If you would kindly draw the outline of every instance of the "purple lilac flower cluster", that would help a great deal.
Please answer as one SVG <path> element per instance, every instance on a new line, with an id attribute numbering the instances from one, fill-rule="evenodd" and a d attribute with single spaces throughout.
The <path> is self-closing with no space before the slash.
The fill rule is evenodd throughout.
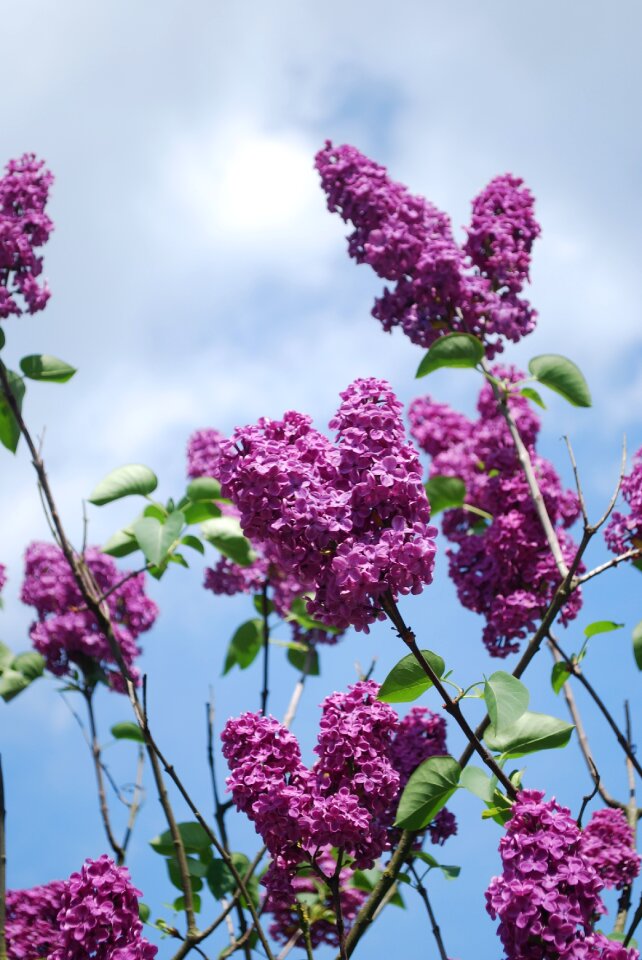
<path id="1" fill-rule="evenodd" d="M 9 960 L 34 960 L 34 958 L 48 957 L 58 944 L 60 936 L 60 930 L 57 919 L 61 907 L 65 885 L 65 881 L 54 881 L 47 884 L 24 890 L 8 891 L 6 902 L 6 935 L 8 956 Z"/>
<path id="2" fill-rule="evenodd" d="M 129 960 L 153 960 L 158 949 L 142 937 L 142 924 L 139 918 L 138 899 L 142 894 L 133 887 L 127 868 L 117 866 L 106 854 L 95 860 L 87 859 L 79 873 L 75 873 L 66 881 L 57 881 L 28 890 L 10 891 L 7 896 L 7 943 L 9 960 L 33 960 L 37 957 L 49 960 Z"/>
<path id="3" fill-rule="evenodd" d="M 308 908 L 311 941 L 313 948 L 326 944 L 336 948 L 339 944 L 337 929 L 333 916 L 333 902 L 328 887 L 310 867 L 300 867 L 287 889 L 271 889 L 266 897 L 264 908 L 273 918 L 269 930 L 270 936 L 278 942 L 287 943 L 300 928 L 300 919 L 296 900 L 303 895 L 307 895 L 308 903 L 310 895 L 316 895 L 317 899 L 313 906 Z M 352 885 L 354 870 L 347 866 L 340 869 L 339 878 L 342 917 L 348 930 L 368 894 Z M 332 877 L 336 870 L 336 861 L 330 852 L 324 851 L 317 859 L 318 868 L 325 877 Z"/>
<path id="4" fill-rule="evenodd" d="M 487 910 L 492 918 L 500 920 L 498 931 L 508 960 L 636 960 L 638 951 L 626 949 L 602 935 L 593 933 L 593 923 L 605 910 L 599 895 L 604 885 L 595 864 L 586 853 L 584 836 L 567 808 L 560 807 L 555 800 L 544 802 L 542 792 L 530 790 L 519 793 L 499 848 L 503 866 L 503 876 L 493 878 L 486 893 Z"/>
<path id="5" fill-rule="evenodd" d="M 224 495 L 231 498 L 240 511 L 243 530 L 251 541 L 266 545 L 279 569 L 294 577 L 305 588 L 315 593 L 307 608 L 317 620 L 344 629 L 351 625 L 367 632 L 370 623 L 385 617 L 380 605 L 382 597 L 419 593 L 433 578 L 436 530 L 429 525 L 430 510 L 421 479 L 421 469 L 414 447 L 406 442 L 400 404 L 387 382 L 371 378 L 354 381 L 341 395 L 342 403 L 329 426 L 337 432 L 335 444 L 312 427 L 310 417 L 288 411 L 280 422 L 262 419 L 255 425 L 236 429 L 233 439 L 222 445 L 219 466 Z"/>
<path id="6" fill-rule="evenodd" d="M 474 333 L 484 339 L 489 357 L 503 349 L 503 338 L 516 342 L 534 329 L 536 313 L 519 295 L 528 279 L 532 245 L 541 230 L 534 216 L 534 199 L 521 180 L 508 174 L 494 178 L 473 202 L 472 220 L 465 245 L 461 248 L 454 239 L 449 218 L 426 199 L 411 194 L 405 186 L 390 179 L 387 170 L 350 145 L 335 146 L 328 140 L 315 161 L 330 212 L 337 212 L 355 228 L 348 240 L 348 253 L 359 263 L 368 263 L 381 278 L 395 284 L 385 288 L 372 311 L 387 332 L 397 325 L 417 344 L 428 348 L 441 334 L 461 330 Z"/>
<path id="7" fill-rule="evenodd" d="M 595 811 L 582 833 L 582 855 L 591 862 L 606 887 L 620 889 L 625 886 L 631 884 L 640 871 L 640 855 L 635 851 L 633 833 L 622 810 L 605 808 Z"/>
<path id="8" fill-rule="evenodd" d="M 250 713 L 228 720 L 222 734 L 223 752 L 231 772 L 227 782 L 236 806 L 253 821 L 274 860 L 264 882 L 280 903 L 295 894 L 291 882 L 301 864 L 316 863 L 317 851 L 332 848 L 343 850 L 357 868 L 368 868 L 390 845 L 392 826 L 401 790 L 415 767 L 429 756 L 445 752 L 445 722 L 425 709 L 415 708 L 403 722 L 389 705 L 376 700 L 380 686 L 372 681 L 361 681 L 344 693 L 335 693 L 324 699 L 316 750 L 317 760 L 309 770 L 303 763 L 296 738 L 274 718 Z M 448 814 L 430 826 L 434 842 L 442 842 L 456 831 L 455 818 Z"/>
<path id="9" fill-rule="evenodd" d="M 635 454 L 632 472 L 622 480 L 621 491 L 624 499 L 629 508 L 628 517 L 620 512 L 614 512 L 605 532 L 606 543 L 610 550 L 617 554 L 623 553 L 633 548 L 642 548 L 642 448 Z"/>
<path id="10" fill-rule="evenodd" d="M 26 309 L 32 314 L 44 308 L 51 294 L 46 283 L 40 284 L 37 279 L 42 273 L 42 258 L 37 256 L 34 251 L 46 243 L 53 228 L 53 223 L 45 212 L 49 191 L 53 181 L 53 175 L 44 168 L 44 162 L 37 160 L 34 154 L 25 154 L 19 159 L 9 161 L 5 168 L 6 172 L 0 179 L 0 319 L 22 314 Z"/>
<path id="11" fill-rule="evenodd" d="M 105 673 L 111 688 L 123 692 L 122 676 L 114 667 L 115 663 L 107 637 L 99 631 L 93 614 L 87 610 L 68 563 L 60 547 L 44 543 L 33 543 L 27 549 L 25 559 L 25 575 L 21 596 L 22 602 L 36 608 L 38 619 L 30 628 L 30 636 L 35 648 L 46 658 L 46 667 L 59 677 L 69 673 L 72 662 L 84 668 L 99 666 Z M 85 551 L 84 559 L 103 595 L 109 593 L 105 601 L 110 614 L 123 659 L 133 679 L 138 682 L 139 675 L 133 661 L 141 652 L 136 642 L 139 635 L 150 629 L 158 614 L 158 607 L 144 592 L 144 573 L 125 580 L 127 574 L 119 571 L 113 560 L 98 549 L 90 547 Z"/>
<path id="12" fill-rule="evenodd" d="M 218 458 L 221 442 L 225 439 L 223 434 L 212 428 L 204 428 L 193 433 L 188 440 L 187 451 L 187 473 L 189 478 L 194 479 L 202 477 L 218 478 Z"/>
<path id="13" fill-rule="evenodd" d="M 442 532 L 456 547 L 448 550 L 449 570 L 463 606 L 486 616 L 483 640 L 492 656 L 503 657 L 518 650 L 520 641 L 532 630 L 550 602 L 560 578 L 538 518 L 506 424 L 489 384 L 483 385 L 478 402 L 479 419 L 472 420 L 427 397 L 414 400 L 409 409 L 411 432 L 420 447 L 431 456 L 430 476 L 459 477 L 466 485 L 465 503 L 492 516 L 488 522 L 472 511 L 458 508 L 445 511 Z M 530 454 L 547 509 L 568 563 L 576 550 L 567 530 L 580 513 L 575 493 L 564 490 L 552 464 L 537 454 L 535 446 L 540 422 L 526 399 L 510 387 L 525 376 L 513 368 L 493 367 L 493 375 L 505 383 L 508 393 L 508 404 Z M 581 593 L 575 590 L 560 613 L 563 624 L 575 618 L 581 606 Z"/>
<path id="14" fill-rule="evenodd" d="M 7 581 L 6 568 L 3 564 L 0 564 L 0 591 L 1 593 Z"/>

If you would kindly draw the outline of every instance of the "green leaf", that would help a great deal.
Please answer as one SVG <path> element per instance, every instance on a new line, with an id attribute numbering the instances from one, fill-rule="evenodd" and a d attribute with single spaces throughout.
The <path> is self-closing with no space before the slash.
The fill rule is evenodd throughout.
<path id="1" fill-rule="evenodd" d="M 639 670 L 642 670 L 642 620 L 636 626 L 633 631 L 632 640 L 633 638 L 633 651 L 636 664 Z"/>
<path id="2" fill-rule="evenodd" d="M 503 734 L 517 721 L 527 709 L 530 699 L 528 690 L 518 679 L 503 671 L 497 671 L 486 680 L 484 688 L 484 697 L 492 728 L 494 734 Z"/>
<path id="3" fill-rule="evenodd" d="M 319 676 L 320 672 L 319 656 L 317 649 L 312 649 L 309 660 L 308 659 L 308 651 L 291 648 L 287 651 L 287 661 L 298 670 L 302 672 L 305 667 L 306 663 L 308 663 L 307 675 L 312 676 Z"/>
<path id="4" fill-rule="evenodd" d="M 626 933 L 612 932 L 606 935 L 607 939 L 615 942 L 622 943 L 626 940 Z M 637 941 L 632 937 L 628 942 L 628 946 L 632 948 L 637 949 L 638 945 Z M 598 929 L 598 933 L 602 933 L 604 932 Z"/>
<path id="5" fill-rule="evenodd" d="M 566 746 L 575 727 L 552 716 L 526 711 L 510 729 L 501 734 L 496 734 L 490 727 L 485 734 L 484 739 L 489 748 L 500 753 L 506 757 L 519 757 L 542 750 L 560 748 Z"/>
<path id="6" fill-rule="evenodd" d="M 200 914 L 202 907 L 202 899 L 199 893 L 192 892 L 192 903 L 195 914 Z M 180 912 L 184 912 L 185 908 L 185 900 L 183 894 L 175 899 L 172 906 L 175 911 Z"/>
<path id="7" fill-rule="evenodd" d="M 566 357 L 554 354 L 543 354 L 531 359 L 528 366 L 530 372 L 537 380 L 562 396 L 573 405 L 581 407 L 590 407 L 592 402 L 590 391 L 582 373 L 576 365 Z"/>
<path id="8" fill-rule="evenodd" d="M 186 521 L 189 525 L 203 522 L 215 518 L 221 517 L 221 510 L 215 503 L 208 501 L 202 501 L 191 503 L 188 500 L 188 504 L 182 508 Z"/>
<path id="9" fill-rule="evenodd" d="M 319 629 L 327 633 L 334 635 L 341 632 L 336 628 L 316 620 L 309 615 L 307 611 L 307 603 L 305 597 L 296 597 L 292 603 L 286 619 L 289 622 L 294 621 L 305 630 L 312 630 Z"/>
<path id="10" fill-rule="evenodd" d="M 0 642 L 0 673 L 11 665 L 15 656 L 14 652 L 7 646 L 4 643 Z"/>
<path id="11" fill-rule="evenodd" d="M 351 879 L 351 884 L 357 889 L 367 892 L 371 892 L 379 881 L 382 875 L 382 870 L 375 868 L 371 868 L 364 870 L 355 870 Z M 405 904 L 398 889 L 388 902 L 405 910 Z"/>
<path id="12" fill-rule="evenodd" d="M 202 826 L 197 822 L 184 822 L 177 824 L 178 830 L 183 841 L 186 852 L 198 852 L 211 846 L 211 840 Z M 173 856 L 175 851 L 171 836 L 171 832 L 167 830 L 150 841 L 150 846 L 158 853 L 164 856 Z"/>
<path id="13" fill-rule="evenodd" d="M 139 917 L 142 923 L 147 923 L 151 914 L 151 909 L 149 905 L 141 901 L 139 901 L 138 905 Z"/>
<path id="14" fill-rule="evenodd" d="M 221 485 L 217 479 L 206 477 L 200 477 L 191 481 L 188 486 L 186 492 L 189 499 L 193 502 L 219 499 L 221 495 Z"/>
<path id="15" fill-rule="evenodd" d="M 237 518 L 228 516 L 222 516 L 204 522 L 201 527 L 201 531 L 204 538 L 219 550 L 219 552 L 241 566 L 249 566 L 256 558 L 250 543 L 244 536 Z"/>
<path id="16" fill-rule="evenodd" d="M 192 535 L 186 535 L 181 539 L 180 544 L 187 546 L 203 555 L 205 552 L 205 547 L 200 539 Z"/>
<path id="17" fill-rule="evenodd" d="M 470 334 L 451 333 L 441 337 L 434 342 L 421 362 L 416 374 L 416 378 L 420 378 L 442 367 L 463 368 L 475 368 L 485 355 L 483 343 L 476 337 Z"/>
<path id="18" fill-rule="evenodd" d="M 425 673 L 420 665 L 411 653 L 400 660 L 390 672 L 381 687 L 377 699 L 384 702 L 391 703 L 411 702 L 416 699 L 432 686 L 432 682 Z M 444 660 L 438 655 L 428 650 L 421 650 L 423 655 L 439 678 L 443 675 L 445 668 Z"/>
<path id="19" fill-rule="evenodd" d="M 125 528 L 115 533 L 102 548 L 102 552 L 114 557 L 124 557 L 138 550 L 139 546 L 132 532 L 131 528 Z"/>
<path id="20" fill-rule="evenodd" d="M 410 830 L 420 830 L 426 827 L 445 805 L 458 787 L 461 770 L 458 763 L 451 756 L 436 756 L 425 760 L 412 774 L 400 798 L 395 825 Z"/>
<path id="21" fill-rule="evenodd" d="M 133 495 L 141 495 L 146 496 L 150 494 L 156 489 L 158 482 L 157 477 L 150 468 L 139 464 L 130 464 L 111 471 L 95 488 L 88 500 L 95 505 L 101 506 L 126 496 Z"/>
<path id="22" fill-rule="evenodd" d="M 23 357 L 20 361 L 20 367 L 25 376 L 33 380 L 60 383 L 65 383 L 75 374 L 76 369 L 65 362 L 53 356 L 44 354 L 36 354 Z"/>
<path id="23" fill-rule="evenodd" d="M 466 491 L 465 485 L 461 478 L 445 476 L 435 476 L 426 481 L 425 488 L 431 508 L 431 515 L 433 516 L 446 509 L 463 507 Z"/>
<path id="24" fill-rule="evenodd" d="M 415 859 L 419 859 L 425 863 L 431 868 L 437 868 L 441 870 L 446 878 L 446 879 L 451 880 L 459 876 L 461 872 L 461 867 L 453 865 L 445 865 L 441 864 L 430 854 L 424 851 L 417 851 L 414 855 Z"/>
<path id="25" fill-rule="evenodd" d="M 159 503 L 151 503 L 143 509 L 142 517 L 153 517 L 163 523 L 168 515 L 168 511 Z"/>
<path id="26" fill-rule="evenodd" d="M 123 721 L 115 724 L 110 728 L 110 732 L 115 739 L 123 739 L 143 743 L 144 739 L 142 732 L 137 723 L 130 721 Z"/>
<path id="27" fill-rule="evenodd" d="M 45 668 L 45 660 L 42 655 L 34 651 L 27 651 L 16 656 L 11 664 L 11 668 L 21 673 L 30 682 L 42 676 Z"/>
<path id="28" fill-rule="evenodd" d="M 0 327 L 0 350 L 5 346 L 6 340 L 4 332 L 1 326 Z"/>
<path id="29" fill-rule="evenodd" d="M 17 421 L 2 392 L 0 394 L 0 441 L 10 452 L 15 453 L 20 437 L 20 429 Z M 6 372 L 12 394 L 19 410 L 22 410 L 22 404 L 26 389 L 23 379 L 11 370 L 7 370 Z"/>
<path id="30" fill-rule="evenodd" d="M 134 535 L 147 560 L 157 566 L 161 564 L 172 547 L 180 537 L 184 524 L 184 514 L 180 511 L 173 511 L 163 523 L 154 517 L 141 517 L 132 524 Z"/>
<path id="31" fill-rule="evenodd" d="M 10 701 L 30 685 L 30 680 L 25 675 L 18 671 L 8 668 L 0 676 L 0 696 L 6 702 Z"/>
<path id="32" fill-rule="evenodd" d="M 493 784 L 490 776 L 485 773 L 480 768 L 472 766 L 466 766 L 462 772 L 459 782 L 460 786 L 465 788 L 488 804 L 492 799 L 494 791 Z"/>
<path id="33" fill-rule="evenodd" d="M 233 666 L 238 665 L 242 671 L 250 666 L 258 654 L 263 644 L 263 625 L 260 619 L 252 619 L 244 623 L 237 629 L 230 642 L 227 652 L 223 670 L 223 675 L 227 674 Z"/>
<path id="34" fill-rule="evenodd" d="M 564 662 L 561 661 L 554 664 L 551 674 L 551 686 L 555 693 L 558 694 L 569 677 L 571 672 L 569 666 Z"/>
<path id="35" fill-rule="evenodd" d="M 538 392 L 532 388 L 528 387 L 525 387 L 520 390 L 520 394 L 526 398 L 529 399 L 539 406 L 542 409 L 546 410 L 547 408 L 542 398 Z"/>
<path id="36" fill-rule="evenodd" d="M 623 628 L 624 624 L 611 621 L 597 621 L 590 624 L 584 629 L 584 633 L 587 638 L 589 638 L 595 635 L 606 633 Z"/>
<path id="37" fill-rule="evenodd" d="M 230 870 L 224 861 L 219 858 L 215 858 L 210 863 L 207 869 L 206 877 L 206 881 L 212 893 L 216 899 L 221 899 L 236 889 L 236 883 Z"/>
<path id="38" fill-rule="evenodd" d="M 264 612 L 264 604 L 265 606 L 265 611 L 267 615 L 275 611 L 274 603 L 267 597 L 264 598 L 262 594 L 255 594 L 253 597 L 253 604 L 255 609 L 260 616 L 263 616 Z"/>

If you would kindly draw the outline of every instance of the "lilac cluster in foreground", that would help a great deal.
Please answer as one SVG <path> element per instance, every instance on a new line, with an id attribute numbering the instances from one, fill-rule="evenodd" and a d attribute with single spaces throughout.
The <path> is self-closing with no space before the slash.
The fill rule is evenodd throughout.
<path id="1" fill-rule="evenodd" d="M 22 602 L 36 608 L 38 619 L 30 628 L 30 637 L 35 648 L 45 657 L 47 668 L 60 677 L 68 673 L 74 663 L 89 674 L 97 667 L 102 668 L 112 689 L 123 692 L 123 680 L 118 670 L 107 638 L 98 628 L 94 615 L 86 609 L 72 572 L 60 548 L 52 544 L 34 543 L 27 548 L 25 559 L 25 575 L 21 596 Z M 139 574 L 118 585 L 128 574 L 117 568 L 112 558 L 100 552 L 98 548 L 86 548 L 84 559 L 102 593 L 110 592 L 105 602 L 108 608 L 123 659 L 133 680 L 138 682 L 139 674 L 133 662 L 141 651 L 136 642 L 139 635 L 150 629 L 158 614 L 158 607 L 144 592 L 144 574 Z"/>
<path id="2" fill-rule="evenodd" d="M 642 448 L 635 454 L 632 472 L 622 480 L 621 493 L 629 509 L 628 516 L 618 511 L 614 512 L 605 531 L 605 539 L 610 550 L 618 555 L 634 548 L 642 549 Z"/>
<path id="3" fill-rule="evenodd" d="M 316 595 L 307 608 L 318 621 L 343 629 L 351 625 L 365 632 L 374 620 L 384 618 L 381 599 L 419 592 L 432 580 L 436 530 L 429 525 L 430 512 L 421 477 L 420 465 L 414 448 L 406 441 L 401 406 L 387 382 L 371 378 L 354 381 L 341 395 L 342 403 L 329 426 L 336 431 L 335 443 L 313 428 L 309 417 L 290 411 L 279 421 L 261 419 L 256 425 L 237 428 L 231 440 L 221 445 L 219 470 L 224 496 L 230 496 L 240 513 L 242 527 L 249 540 L 263 544 L 279 569 Z"/>
<path id="4" fill-rule="evenodd" d="M 636 960 L 638 953 L 593 932 L 593 922 L 606 911 L 599 896 L 605 884 L 600 876 L 600 864 L 604 863 L 604 853 L 596 853 L 590 834 L 588 841 L 567 809 L 558 805 L 555 800 L 544 802 L 541 791 L 520 791 L 499 847 L 503 868 L 502 876 L 493 878 L 486 893 L 487 909 L 493 919 L 500 918 L 498 932 L 504 948 L 506 960 Z"/>
<path id="5" fill-rule="evenodd" d="M 42 258 L 36 255 L 35 250 L 46 243 L 54 225 L 45 212 L 53 176 L 35 156 L 27 153 L 18 159 L 9 161 L 5 168 L 5 173 L 0 179 L 0 319 L 24 313 L 25 309 L 32 314 L 44 308 L 51 294 L 46 284 L 38 281 L 42 271 Z"/>
<path id="6" fill-rule="evenodd" d="M 486 617 L 483 640 L 491 656 L 504 657 L 519 650 L 519 641 L 534 629 L 549 604 L 560 578 L 539 520 L 507 426 L 494 397 L 489 383 L 481 389 L 477 406 L 479 417 L 474 421 L 427 396 L 414 400 L 409 409 L 411 432 L 419 446 L 431 457 L 430 476 L 458 477 L 466 484 L 465 503 L 492 516 L 490 521 L 462 508 L 445 511 L 442 532 L 455 547 L 448 550 L 449 570 L 462 605 Z M 526 376 L 512 367 L 495 367 L 492 374 L 503 381 L 509 390 L 508 403 L 523 440 L 528 448 L 548 512 L 567 562 L 571 561 L 576 547 L 566 530 L 576 519 L 580 510 L 576 494 L 563 488 L 552 464 L 537 453 L 536 442 L 541 424 L 526 399 L 510 386 Z M 560 613 L 563 624 L 573 619 L 581 607 L 581 593 L 575 590 Z"/>
<path id="7" fill-rule="evenodd" d="M 232 775 L 226 780 L 235 804 L 254 823 L 273 859 L 265 880 L 272 903 L 292 905 L 297 888 L 293 881 L 302 865 L 313 865 L 316 878 L 323 879 L 319 851 L 326 855 L 332 848 L 341 850 L 351 861 L 352 868 L 370 868 L 381 854 L 390 848 L 399 795 L 413 769 L 429 756 L 445 752 L 445 722 L 423 708 L 414 708 L 403 722 L 390 706 L 377 700 L 379 686 L 372 681 L 362 681 L 349 688 L 348 693 L 334 693 L 323 700 L 315 763 L 310 769 L 304 765 L 296 738 L 274 718 L 250 712 L 228 720 L 222 733 L 223 751 Z M 433 841 L 441 842 L 457 830 L 453 816 L 449 814 L 430 825 Z"/>
<path id="8" fill-rule="evenodd" d="M 517 341 L 534 329 L 536 313 L 519 295 L 528 281 L 532 245 L 541 230 L 534 216 L 534 199 L 521 180 L 509 174 L 494 178 L 473 202 L 472 219 L 463 248 L 454 239 L 449 217 L 422 197 L 411 194 L 405 186 L 390 179 L 387 170 L 350 145 L 334 146 L 329 140 L 315 158 L 330 212 L 337 212 L 355 228 L 348 238 L 348 253 L 359 263 L 368 263 L 381 278 L 392 283 L 375 302 L 373 313 L 387 331 L 399 325 L 413 342 L 427 348 L 443 333 L 462 331 L 474 333 L 485 341 L 489 357 L 503 349 L 503 340 Z"/>
<path id="9" fill-rule="evenodd" d="M 133 887 L 127 867 L 118 867 L 106 854 L 95 860 L 87 860 L 79 872 L 74 874 L 66 881 L 57 881 L 28 890 L 10 891 L 7 896 L 7 943 L 9 960 L 34 960 L 39 957 L 48 960 L 136 960 L 153 960 L 158 949 L 142 937 L 142 924 L 139 918 L 138 899 L 142 893 Z"/>

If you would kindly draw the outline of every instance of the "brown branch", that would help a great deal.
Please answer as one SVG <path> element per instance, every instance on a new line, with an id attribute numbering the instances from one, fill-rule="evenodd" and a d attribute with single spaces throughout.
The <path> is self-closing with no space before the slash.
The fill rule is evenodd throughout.
<path id="1" fill-rule="evenodd" d="M 577 585 L 581 585 L 598 575 L 612 568 L 616 567 L 621 563 L 631 559 L 637 559 L 642 557 L 642 550 L 639 548 L 633 548 L 620 555 L 607 561 L 588 572 L 577 579 Z"/>
<path id="2" fill-rule="evenodd" d="M 122 843 L 123 851 L 126 853 L 141 805 L 143 793 L 143 785 L 142 781 L 144 768 L 145 753 L 141 745 L 138 752 L 138 756 L 136 777 L 132 799 L 130 806 L 129 818 Z"/>
<path id="3" fill-rule="evenodd" d="M 431 924 L 432 933 L 435 939 L 441 960 L 449 960 L 443 941 L 440 928 L 438 924 L 430 902 L 427 890 L 423 884 L 413 864 L 410 864 L 410 870 L 414 877 L 416 882 L 416 889 L 425 905 Z"/>
<path id="4" fill-rule="evenodd" d="M 268 585 L 267 579 L 263 584 L 261 592 L 262 610 L 261 609 L 263 641 L 263 685 L 261 693 L 261 704 L 260 711 L 265 717 L 269 693 L 269 654 L 270 642 L 268 599 L 267 595 Z"/>
<path id="5" fill-rule="evenodd" d="M 634 768 L 630 758 L 627 753 L 626 764 L 629 792 L 629 797 L 626 807 L 626 812 L 628 824 L 631 831 L 632 847 L 636 849 L 636 841 L 638 814 L 636 798 L 636 786 Z M 632 883 L 627 883 L 623 888 L 618 903 L 618 911 L 613 932 L 621 934 L 625 932 L 628 915 L 631 905 Z M 628 699 L 625 703 L 625 721 L 627 744 L 631 747 L 632 742 L 631 721 Z"/>
<path id="6" fill-rule="evenodd" d="M 107 839 L 115 855 L 116 863 L 120 866 L 125 862 L 125 848 L 116 840 L 111 823 L 109 807 L 107 800 L 103 775 L 101 748 L 98 738 L 92 699 L 95 687 L 86 686 L 83 692 L 87 708 L 90 734 L 90 747 L 94 765 L 100 812 Z"/>

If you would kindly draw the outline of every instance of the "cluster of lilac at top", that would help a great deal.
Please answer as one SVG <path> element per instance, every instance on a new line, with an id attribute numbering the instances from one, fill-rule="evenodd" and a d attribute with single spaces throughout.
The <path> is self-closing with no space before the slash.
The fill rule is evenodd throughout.
<path id="1" fill-rule="evenodd" d="M 231 772 L 227 782 L 236 807 L 253 821 L 273 859 L 265 880 L 273 903 L 290 904 L 296 892 L 291 883 L 301 865 L 313 865 L 316 877 L 325 877 L 317 854 L 334 848 L 350 859 L 352 868 L 369 868 L 392 843 L 394 819 L 400 793 L 413 769 L 428 757 L 445 752 L 445 722 L 425 709 L 415 707 L 403 722 L 390 706 L 376 699 L 380 687 L 372 681 L 362 681 L 351 687 L 347 693 L 335 693 L 324 699 L 316 749 L 317 759 L 310 769 L 303 763 L 297 739 L 276 719 L 251 712 L 228 720 L 222 733 L 223 752 Z M 454 817 L 433 825 L 438 843 L 456 831 Z"/>
<path id="2" fill-rule="evenodd" d="M 642 448 L 635 454 L 633 468 L 630 474 L 623 479 L 621 489 L 623 497 L 629 509 L 628 516 L 618 511 L 614 512 L 605 532 L 605 539 L 610 550 L 618 555 L 635 548 L 642 549 Z"/>
<path id="3" fill-rule="evenodd" d="M 24 154 L 20 159 L 8 161 L 4 176 L 0 177 L 0 319 L 6 318 L 12 314 L 19 315 L 27 309 L 29 314 L 44 309 L 50 295 L 47 285 L 38 281 L 42 271 L 42 258 L 36 255 L 35 250 L 46 243 L 53 228 L 53 223 L 45 212 L 49 191 L 54 177 L 33 154 Z"/>
<path id="4" fill-rule="evenodd" d="M 86 607 L 69 565 L 61 549 L 53 544 L 33 543 L 27 549 L 25 559 L 25 575 L 21 596 L 22 602 L 36 608 L 38 619 L 30 628 L 30 637 L 35 648 L 45 657 L 47 668 L 60 677 L 70 672 L 72 664 L 76 664 L 88 675 L 92 675 L 97 666 L 101 669 L 112 688 L 122 692 L 124 685 L 107 637 L 99 630 L 95 617 Z M 158 614 L 158 606 L 144 593 L 144 573 L 127 578 L 127 574 L 119 570 L 112 559 L 95 548 L 85 549 L 84 560 L 105 599 L 123 660 L 133 680 L 138 683 L 139 674 L 133 662 L 141 652 L 136 642 L 139 635 L 150 629 Z"/>
<path id="5" fill-rule="evenodd" d="M 544 803 L 542 792 L 530 790 L 520 792 L 499 848 L 503 867 L 502 876 L 493 878 L 486 893 L 487 909 L 491 917 L 500 920 L 498 931 L 507 960 L 636 960 L 638 953 L 593 931 L 594 921 L 606 911 L 599 895 L 604 886 L 621 885 L 639 870 L 639 859 L 632 849 L 632 835 L 628 834 L 628 848 L 622 873 L 619 877 L 612 857 L 605 856 L 604 849 L 615 835 L 617 851 L 621 851 L 625 845 L 621 824 L 608 834 L 613 822 L 598 818 L 599 827 L 593 826 L 596 817 L 583 833 L 566 808 L 561 807 L 553 800 Z"/>
<path id="6" fill-rule="evenodd" d="M 423 197 L 412 195 L 405 186 L 390 179 L 387 170 L 347 144 L 335 148 L 329 140 L 315 158 L 329 208 L 355 227 L 348 239 L 349 254 L 359 263 L 368 263 L 381 278 L 395 284 L 376 299 L 373 313 L 387 331 L 398 325 L 413 342 L 427 348 L 442 334 L 455 331 L 473 332 L 485 341 L 489 357 L 503 349 L 503 340 L 517 341 L 534 329 L 536 313 L 519 295 L 529 278 L 531 248 L 541 230 L 534 216 L 534 199 L 521 180 L 508 174 L 494 178 L 474 201 L 467 242 L 461 247 L 454 239 L 449 218 Z"/>
<path id="7" fill-rule="evenodd" d="M 381 601 L 422 590 L 433 578 L 436 530 L 429 525 L 430 509 L 421 480 L 421 468 L 414 447 L 406 441 L 400 405 L 386 380 L 358 379 L 341 394 L 342 402 L 329 427 L 336 431 L 336 443 L 313 428 L 309 417 L 290 411 L 279 421 L 261 419 L 256 425 L 239 428 L 221 447 L 218 466 L 224 496 L 230 497 L 240 512 L 242 528 L 251 541 L 265 545 L 278 568 L 314 594 L 307 608 L 318 620 L 343 630 L 351 625 L 365 632 L 375 620 L 384 618 Z"/>
<path id="8" fill-rule="evenodd" d="M 158 949 L 142 937 L 142 924 L 139 918 L 138 899 L 142 894 L 133 887 L 127 868 L 117 866 L 106 854 L 95 860 L 87 860 L 79 872 L 74 874 L 66 881 L 57 881 L 27 890 L 10 891 L 7 896 L 7 914 L 6 925 L 8 960 L 33 960 L 37 957 L 49 960 L 135 960 L 153 960 Z"/>
<path id="9" fill-rule="evenodd" d="M 475 421 L 428 397 L 415 399 L 408 410 L 412 434 L 419 446 L 431 457 L 430 476 L 458 477 L 466 484 L 465 503 L 492 516 L 490 522 L 469 510 L 458 508 L 445 511 L 442 532 L 456 547 L 448 550 L 449 570 L 463 606 L 485 616 L 486 622 L 482 638 L 492 656 L 503 657 L 518 650 L 520 641 L 534 628 L 549 604 L 560 579 L 538 517 L 507 426 L 488 382 L 481 390 L 477 406 L 479 417 Z M 537 454 L 535 447 L 540 424 L 528 401 L 510 386 L 525 378 L 514 368 L 494 367 L 493 374 L 504 382 L 509 391 L 508 404 L 531 458 L 544 500 L 568 564 L 576 551 L 567 529 L 576 519 L 580 509 L 575 494 L 563 488 L 552 464 Z M 581 593 L 575 590 L 560 613 L 564 624 L 575 617 L 581 606 Z"/>

